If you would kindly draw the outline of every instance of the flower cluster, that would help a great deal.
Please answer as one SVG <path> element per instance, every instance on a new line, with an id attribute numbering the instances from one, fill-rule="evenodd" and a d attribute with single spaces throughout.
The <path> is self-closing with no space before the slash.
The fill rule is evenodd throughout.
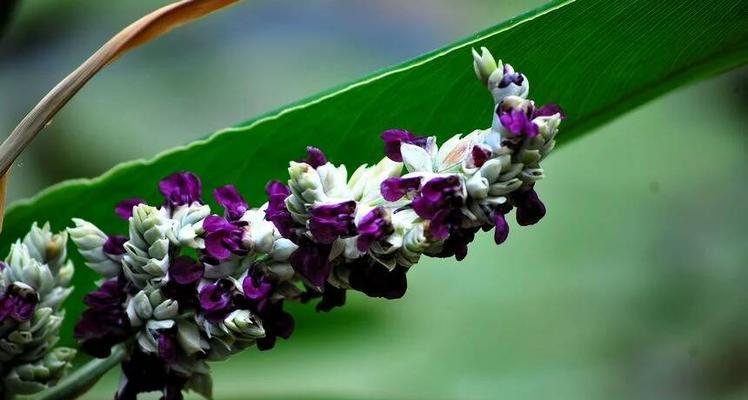
<path id="1" fill-rule="evenodd" d="M 117 399 L 135 399 L 140 392 L 161 391 L 165 399 L 181 399 L 184 388 L 210 397 L 209 361 L 222 360 L 254 344 L 262 351 L 273 347 L 278 337 L 289 338 L 295 323 L 283 307 L 286 301 L 307 302 L 317 298 L 316 310 L 327 311 L 345 303 L 347 290 L 355 290 L 372 297 L 395 299 L 404 296 L 407 286 L 406 272 L 423 256 L 464 258 L 478 230 L 493 230 L 497 245 L 505 241 L 509 232 L 508 214 L 514 209 L 518 225 L 533 225 L 545 215 L 545 208 L 533 187 L 544 174 L 539 164 L 553 148 L 555 134 L 564 115 L 556 105 L 537 107 L 528 97 L 529 81 L 507 64 L 497 63 L 486 49 L 474 54 L 474 70 L 495 99 L 495 114 L 491 128 L 453 137 L 438 147 L 435 137 L 418 136 L 402 129 L 382 132 L 386 157 L 373 166 L 362 165 L 349 176 L 346 167 L 329 162 L 323 151 L 309 146 L 306 159 L 290 163 L 288 181 L 271 181 L 266 187 L 268 202 L 257 208 L 250 207 L 234 185 L 216 188 L 212 195 L 223 210 L 218 214 L 203 202 L 201 179 L 189 172 L 176 173 L 163 179 L 158 186 L 165 199 L 160 206 L 147 205 L 142 199 L 128 199 L 116 206 L 116 213 L 129 222 L 127 236 L 107 235 L 88 221 L 76 220 L 69 232 L 89 266 L 105 277 L 101 286 L 84 299 L 88 307 L 74 331 L 85 352 L 98 357 L 108 356 L 113 345 L 124 343 L 129 350 Z"/>
<path id="2" fill-rule="evenodd" d="M 74 271 L 73 264 L 68 260 L 66 251 L 67 233 L 52 234 L 48 223 L 41 227 L 35 224 L 26 236 L 12 245 L 9 255 L 0 265 L 0 398 L 8 398 L 20 394 L 32 394 L 54 385 L 65 375 L 75 354 L 74 350 L 62 347 L 53 348 L 59 339 L 58 331 L 64 316 L 61 304 L 72 290 L 69 286 Z"/>

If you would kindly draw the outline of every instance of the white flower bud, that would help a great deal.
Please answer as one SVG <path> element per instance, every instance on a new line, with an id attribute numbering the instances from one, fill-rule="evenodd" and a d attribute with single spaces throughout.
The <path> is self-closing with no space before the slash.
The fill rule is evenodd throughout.
<path id="1" fill-rule="evenodd" d="M 398 162 L 393 161 L 386 157 L 374 166 L 368 167 L 364 164 L 355 171 L 349 180 L 347 185 L 353 199 L 363 204 L 369 204 L 373 201 L 381 197 L 380 190 L 381 182 L 390 177 L 400 176 L 403 164 Z"/>
<path id="2" fill-rule="evenodd" d="M 270 254 L 273 260 L 278 261 L 286 261 L 290 256 L 298 247 L 295 243 L 288 239 L 280 238 L 274 242 Z"/>
<path id="3" fill-rule="evenodd" d="M 78 251 L 84 259 L 87 266 L 92 269 L 105 278 L 111 278 L 117 276 L 121 270 L 121 264 L 113 256 L 103 253 L 103 246 L 107 240 L 107 235 L 94 225 L 82 219 L 74 218 L 75 228 L 68 228 L 67 231 L 78 249 Z"/>
<path id="4" fill-rule="evenodd" d="M 129 300 L 126 308 L 126 312 L 132 326 L 139 326 L 143 324 L 143 322 L 151 318 L 153 312 L 153 308 L 147 295 L 143 290 L 142 290 Z"/>
<path id="5" fill-rule="evenodd" d="M 223 328 L 225 333 L 232 336 L 238 340 L 252 340 L 263 337 L 265 336 L 265 332 L 259 321 L 255 319 L 251 312 L 247 310 L 235 310 L 226 317 L 223 322 Z"/>
<path id="6" fill-rule="evenodd" d="M 203 221 L 211 212 L 209 205 L 202 205 L 198 203 L 193 204 L 180 206 L 173 211 L 171 218 L 173 222 L 172 229 L 169 233 L 169 238 L 174 244 L 194 248 L 204 248 L 203 239 L 197 236 L 203 233 Z"/>
<path id="7" fill-rule="evenodd" d="M 165 211 L 143 204 L 139 204 L 133 208 L 133 217 L 130 218 L 129 241 L 124 244 L 126 253 L 123 259 L 123 266 L 125 274 L 138 288 L 144 288 L 148 283 L 157 287 L 162 284 L 169 266 L 169 247 L 170 243 L 168 236 L 173 227 L 173 222 L 165 215 Z"/>
<path id="8" fill-rule="evenodd" d="M 52 234 L 49 223 L 45 223 L 40 229 L 36 222 L 35 222 L 23 240 L 24 245 L 28 248 L 30 256 L 38 261 L 42 264 L 47 264 L 54 275 L 62 267 L 64 262 L 67 258 L 67 252 L 66 248 L 67 240 L 67 233 Z"/>
<path id="9" fill-rule="evenodd" d="M 431 155 L 421 147 L 407 143 L 401 143 L 400 148 L 403 160 L 403 163 L 408 171 L 412 173 L 415 172 L 426 172 L 430 173 L 434 171 L 433 161 Z"/>
<path id="10" fill-rule="evenodd" d="M 153 311 L 153 318 L 160 320 L 167 320 L 175 318 L 178 314 L 179 306 L 177 300 L 167 299 L 155 307 Z"/>
<path id="11" fill-rule="evenodd" d="M 250 209 L 242 216 L 241 220 L 248 222 L 247 229 L 248 233 L 245 245 L 255 251 L 267 254 L 271 252 L 274 243 L 280 235 L 272 222 L 265 220 L 265 209 Z"/>
<path id="12" fill-rule="evenodd" d="M 466 188 L 469 196 L 476 199 L 482 199 L 487 197 L 489 188 L 489 183 L 487 179 L 483 177 L 479 174 L 476 174 L 466 181 Z"/>

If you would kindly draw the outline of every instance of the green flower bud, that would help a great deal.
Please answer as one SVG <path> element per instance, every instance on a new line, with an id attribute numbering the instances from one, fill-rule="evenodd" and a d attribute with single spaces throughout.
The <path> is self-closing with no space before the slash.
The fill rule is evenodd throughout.
<path id="1" fill-rule="evenodd" d="M 473 67 L 477 78 L 487 85 L 490 76 L 491 77 L 497 70 L 500 75 L 503 75 L 502 70 L 503 66 L 497 63 L 492 55 L 486 47 L 481 47 L 481 53 L 479 54 L 475 49 L 471 49 L 473 57 Z M 498 75 L 498 79 L 494 78 L 498 81 L 503 77 Z"/>

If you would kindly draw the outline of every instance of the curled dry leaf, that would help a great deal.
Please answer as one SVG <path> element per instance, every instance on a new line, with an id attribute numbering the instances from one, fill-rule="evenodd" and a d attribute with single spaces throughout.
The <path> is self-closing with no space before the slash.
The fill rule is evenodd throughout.
<path id="1" fill-rule="evenodd" d="M 50 91 L 24 118 L 0 146 L 0 172 L 2 176 L 0 183 L 0 199 L 4 200 L 7 181 L 7 172 L 14 161 L 35 137 L 49 122 L 56 113 L 100 70 L 126 52 L 158 37 L 181 25 L 197 19 L 219 9 L 236 3 L 241 0 L 183 0 L 163 7 L 141 18 L 118 33 Z M 4 213 L 4 201 L 0 205 L 0 215 Z M 2 219 L 0 216 L 0 229 Z"/>

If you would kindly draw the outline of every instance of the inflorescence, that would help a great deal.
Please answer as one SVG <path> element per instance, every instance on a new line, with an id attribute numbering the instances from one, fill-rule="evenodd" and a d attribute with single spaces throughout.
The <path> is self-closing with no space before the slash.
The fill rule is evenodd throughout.
<path id="1" fill-rule="evenodd" d="M 504 243 L 509 233 L 508 214 L 514 209 L 518 225 L 535 225 L 546 213 L 533 185 L 544 176 L 540 163 L 554 147 L 554 139 L 564 115 L 556 105 L 537 106 L 527 98 L 530 85 L 526 77 L 507 64 L 497 63 L 485 47 L 480 54 L 473 51 L 475 72 L 491 93 L 496 104 L 492 127 L 455 136 L 438 146 L 435 137 L 423 137 L 398 129 L 382 132 L 386 157 L 373 166 L 362 165 L 349 176 L 346 166 L 332 164 L 320 149 L 308 147 L 306 160 L 290 163 L 288 182 L 272 181 L 266 187 L 269 202 L 252 209 L 232 184 L 215 189 L 212 194 L 224 210 L 219 214 L 203 202 L 201 179 L 189 172 L 176 173 L 163 179 L 158 186 L 165 200 L 159 207 L 137 199 L 125 200 L 116 207 L 116 213 L 129 222 L 129 232 L 126 236 L 108 235 L 89 222 L 78 219 L 68 232 L 88 265 L 104 278 L 98 289 L 85 297 L 87 308 L 74 331 L 85 353 L 105 358 L 118 343 L 125 343 L 128 355 L 122 365 L 123 377 L 116 399 L 135 399 L 140 392 L 161 391 L 165 399 L 180 399 L 185 388 L 210 397 L 211 385 L 208 362 L 224 359 L 254 344 L 261 350 L 272 349 L 278 338 L 289 338 L 294 328 L 294 319 L 283 309 L 286 301 L 307 302 L 317 298 L 316 309 L 324 312 L 344 304 L 347 290 L 356 290 L 374 298 L 400 299 L 407 289 L 406 272 L 423 256 L 464 258 L 478 230 L 492 230 L 496 244 Z"/>
<path id="2" fill-rule="evenodd" d="M 54 385 L 66 373 L 75 354 L 75 350 L 63 347 L 54 347 L 59 339 L 59 329 L 64 317 L 61 304 L 73 289 L 69 287 L 74 271 L 73 263 L 67 259 L 67 233 L 52 234 L 48 223 L 41 227 L 34 224 L 26 236 L 12 245 L 9 255 L 0 265 L 0 399 L 9 399 L 16 395 L 26 395 L 35 393 Z"/>

